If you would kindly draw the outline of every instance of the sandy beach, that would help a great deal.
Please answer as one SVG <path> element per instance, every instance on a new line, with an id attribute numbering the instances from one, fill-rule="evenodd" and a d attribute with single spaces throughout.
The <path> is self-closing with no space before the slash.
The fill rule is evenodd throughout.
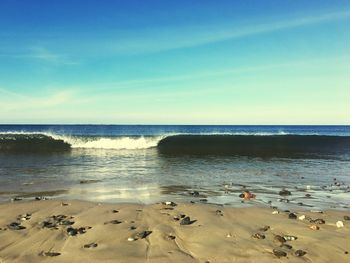
<path id="1" fill-rule="evenodd" d="M 325 211 L 321 213 L 314 211 L 294 211 L 288 212 L 259 207 L 233 208 L 206 204 L 176 203 L 161 203 L 150 205 L 124 204 L 104 204 L 88 202 L 48 200 L 49 201 L 19 201 L 0 204 L 0 262 L 169 262 L 328 262 L 344 262 L 349 260 L 350 243 L 349 239 L 350 229 L 346 216 L 350 216 L 350 211 Z M 343 227 L 336 227 L 337 221 L 343 221 Z"/>

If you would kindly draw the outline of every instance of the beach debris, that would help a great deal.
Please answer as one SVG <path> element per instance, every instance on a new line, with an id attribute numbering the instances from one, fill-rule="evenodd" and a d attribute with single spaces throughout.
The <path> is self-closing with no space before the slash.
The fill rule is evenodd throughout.
<path id="1" fill-rule="evenodd" d="M 90 244 L 86 244 L 82 247 L 85 248 L 95 248 L 99 245 L 96 243 L 88 243 Z"/>
<path id="2" fill-rule="evenodd" d="M 21 223 L 17 222 L 13 222 L 8 225 L 6 226 L 11 230 L 22 230 L 27 228 L 23 226 L 22 227 Z"/>
<path id="3" fill-rule="evenodd" d="M 270 228 L 271 227 L 267 225 L 263 227 L 258 230 L 261 231 L 265 232 L 269 230 Z"/>
<path id="4" fill-rule="evenodd" d="M 296 255 L 294 256 L 301 257 L 307 254 L 308 253 L 304 251 L 299 249 L 300 250 L 296 250 L 294 254 Z"/>
<path id="5" fill-rule="evenodd" d="M 65 215 L 53 215 L 48 218 L 41 223 L 43 229 L 44 228 L 57 228 L 58 225 L 67 225 L 74 224 L 74 222 L 72 221 L 62 223 L 62 221 L 66 221 L 68 217 Z"/>
<path id="6" fill-rule="evenodd" d="M 279 214 L 279 211 L 276 210 L 271 213 L 273 214 Z"/>
<path id="7" fill-rule="evenodd" d="M 104 223 L 105 225 L 108 224 L 121 224 L 122 222 L 123 221 L 116 220 L 112 220 Z"/>
<path id="8" fill-rule="evenodd" d="M 319 219 L 312 219 L 311 218 L 310 223 L 319 224 L 325 224 L 325 220 L 321 219 L 317 218 Z"/>
<path id="9" fill-rule="evenodd" d="M 312 225 L 308 227 L 312 230 L 319 230 L 320 228 L 320 227 L 316 225 Z"/>
<path id="10" fill-rule="evenodd" d="M 288 218 L 291 219 L 297 219 L 297 215 L 294 213 L 289 213 Z"/>
<path id="11" fill-rule="evenodd" d="M 337 227 L 340 228 L 344 227 L 344 223 L 341 221 L 337 221 L 336 224 Z"/>
<path id="12" fill-rule="evenodd" d="M 304 215 L 302 215 L 298 217 L 299 220 L 303 220 L 307 217 Z"/>
<path id="13" fill-rule="evenodd" d="M 198 220 L 191 220 L 189 216 L 185 216 L 180 222 L 180 225 L 190 225 L 197 221 Z"/>
<path id="14" fill-rule="evenodd" d="M 273 249 L 273 253 L 276 257 L 280 258 L 281 257 L 286 257 L 287 255 L 287 253 L 282 250 L 278 249 Z"/>
<path id="15" fill-rule="evenodd" d="M 260 233 L 256 233 L 252 235 L 252 238 L 261 239 L 265 239 L 265 235 Z"/>
<path id="16" fill-rule="evenodd" d="M 19 197 L 13 197 L 15 198 L 11 198 L 11 202 L 21 201 L 23 199 Z"/>
<path id="17" fill-rule="evenodd" d="M 61 255 L 61 253 L 57 252 L 45 252 L 43 251 L 39 253 L 39 256 L 54 257 Z"/>
<path id="18" fill-rule="evenodd" d="M 287 241 L 284 239 L 285 238 L 279 235 L 275 235 L 274 237 L 274 241 L 280 244 L 281 245 L 285 243 Z"/>
<path id="19" fill-rule="evenodd" d="M 216 215 L 221 216 L 223 216 L 223 212 L 220 210 L 216 210 L 215 214 L 216 212 Z"/>
<path id="20" fill-rule="evenodd" d="M 165 201 L 167 202 L 162 202 L 163 205 L 172 206 L 173 207 L 177 206 L 177 204 L 171 201 Z"/>
<path id="21" fill-rule="evenodd" d="M 350 216 L 345 215 L 344 218 L 344 220 L 349 221 L 350 220 Z"/>
<path id="22" fill-rule="evenodd" d="M 249 191 L 244 191 L 243 193 L 239 195 L 239 197 L 244 199 L 247 200 L 253 199 L 257 196 L 254 194 L 253 194 Z"/>
<path id="23" fill-rule="evenodd" d="M 287 241 L 293 241 L 299 239 L 295 236 L 290 235 L 286 235 L 282 237 Z"/>
<path id="24" fill-rule="evenodd" d="M 290 190 L 284 189 L 280 191 L 279 194 L 281 196 L 286 196 L 291 195 L 291 192 L 289 191 Z"/>

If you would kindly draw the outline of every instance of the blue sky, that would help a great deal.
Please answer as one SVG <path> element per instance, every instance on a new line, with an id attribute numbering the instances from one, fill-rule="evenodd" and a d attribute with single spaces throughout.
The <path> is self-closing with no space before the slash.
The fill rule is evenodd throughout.
<path id="1" fill-rule="evenodd" d="M 140 1 L 50 1 L 0 0 L 0 123 L 85 123 L 128 124 L 350 124 L 350 1 L 276 0 L 236 1 Z"/>

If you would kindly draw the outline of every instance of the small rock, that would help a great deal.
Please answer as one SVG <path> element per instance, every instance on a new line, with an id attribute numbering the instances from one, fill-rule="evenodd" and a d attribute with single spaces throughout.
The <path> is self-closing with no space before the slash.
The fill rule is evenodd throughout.
<path id="1" fill-rule="evenodd" d="M 143 231 L 141 232 L 136 234 L 136 237 L 142 239 L 146 238 L 148 236 L 153 232 L 151 231 L 149 231 L 145 230 L 147 231 Z"/>
<path id="2" fill-rule="evenodd" d="M 309 226 L 310 229 L 315 230 L 319 230 L 320 229 L 319 226 L 315 225 L 313 225 Z"/>
<path id="3" fill-rule="evenodd" d="M 344 219 L 344 220 L 349 221 L 350 220 L 350 216 L 346 216 L 345 214 Z"/>
<path id="4" fill-rule="evenodd" d="M 344 225 L 342 221 L 337 221 L 336 224 L 337 227 L 340 228 L 344 227 Z"/>
<path id="5" fill-rule="evenodd" d="M 120 211 L 116 210 L 112 210 L 112 213 L 118 213 Z"/>
<path id="6" fill-rule="evenodd" d="M 13 197 L 15 198 L 11 198 L 12 203 L 13 202 L 20 201 L 23 199 L 19 197 Z"/>
<path id="7" fill-rule="evenodd" d="M 13 222 L 8 225 L 6 226 L 11 230 L 22 230 L 27 228 L 23 226 L 19 223 L 17 222 Z"/>
<path id="8" fill-rule="evenodd" d="M 127 240 L 131 242 L 131 241 L 135 241 L 136 239 L 131 237 L 130 236 Z"/>
<path id="9" fill-rule="evenodd" d="M 94 248 L 98 246 L 98 244 L 94 243 L 88 243 L 90 244 L 86 244 L 82 247 L 87 248 Z"/>
<path id="10" fill-rule="evenodd" d="M 294 213 L 289 213 L 288 218 L 291 219 L 297 219 L 297 215 Z"/>
<path id="11" fill-rule="evenodd" d="M 173 235 L 167 235 L 166 238 L 168 240 L 174 240 L 176 237 Z"/>
<path id="12" fill-rule="evenodd" d="M 271 213 L 273 214 L 279 214 L 279 211 L 276 210 Z"/>
<path id="13" fill-rule="evenodd" d="M 291 245 L 285 243 L 281 244 L 281 246 L 282 248 L 291 249 L 293 248 Z"/>
<path id="14" fill-rule="evenodd" d="M 292 195 L 291 194 L 291 192 L 285 189 L 281 190 L 279 193 L 279 195 L 284 196 Z"/>
<path id="15" fill-rule="evenodd" d="M 68 229 L 67 227 L 67 231 L 68 235 L 72 236 L 76 236 L 78 234 L 78 230 L 74 228 L 69 227 Z"/>
<path id="16" fill-rule="evenodd" d="M 286 235 L 283 237 L 286 241 L 292 241 L 297 240 L 297 237 L 296 236 Z"/>
<path id="17" fill-rule="evenodd" d="M 300 257 L 304 256 L 304 255 L 308 253 L 302 250 L 296 250 L 295 252 L 295 256 Z"/>
<path id="18" fill-rule="evenodd" d="M 282 250 L 277 249 L 273 249 L 273 253 L 276 257 L 280 258 L 281 257 L 286 257 L 287 255 L 287 253 Z"/>
<path id="19" fill-rule="evenodd" d="M 69 206 L 69 204 L 67 203 L 63 203 L 62 201 L 61 206 Z"/>
<path id="20" fill-rule="evenodd" d="M 197 221 L 195 220 L 191 220 L 189 216 L 184 217 L 180 222 L 180 225 L 189 225 Z"/>
<path id="21" fill-rule="evenodd" d="M 122 222 L 123 221 L 116 220 L 112 220 L 104 223 L 105 224 L 121 224 Z"/>
<path id="22" fill-rule="evenodd" d="M 264 231 L 265 232 L 269 230 L 270 228 L 270 226 L 265 226 L 261 228 L 260 227 L 259 231 Z"/>
<path id="23" fill-rule="evenodd" d="M 276 242 L 282 244 L 286 242 L 286 240 L 284 239 L 285 238 L 279 235 L 275 235 L 274 240 Z"/>
<path id="24" fill-rule="evenodd" d="M 220 210 L 216 210 L 216 215 L 221 216 L 223 216 L 223 212 Z"/>
<path id="25" fill-rule="evenodd" d="M 307 217 L 304 215 L 302 215 L 298 217 L 299 220 L 303 220 Z"/>
<path id="26" fill-rule="evenodd" d="M 169 206 L 170 206 L 174 207 L 177 206 L 177 204 L 171 201 L 167 201 L 162 203 L 162 204 Z"/>
<path id="27" fill-rule="evenodd" d="M 310 198 L 311 196 L 311 194 L 305 194 L 305 197 Z"/>
<path id="28" fill-rule="evenodd" d="M 325 220 L 321 219 L 317 218 L 319 219 L 310 220 L 310 223 L 321 224 L 325 224 Z"/>
<path id="29" fill-rule="evenodd" d="M 138 228 L 135 226 L 130 226 L 129 230 L 136 230 Z"/>
<path id="30" fill-rule="evenodd" d="M 265 239 L 265 235 L 260 233 L 256 233 L 252 235 L 253 238 L 260 239 Z"/>
<path id="31" fill-rule="evenodd" d="M 43 251 L 38 255 L 42 256 L 51 257 L 55 257 L 61 255 L 61 253 L 57 252 L 43 252 Z"/>
<path id="32" fill-rule="evenodd" d="M 199 192 L 197 191 L 192 191 L 191 193 L 190 191 L 190 195 L 195 196 L 199 196 Z"/>

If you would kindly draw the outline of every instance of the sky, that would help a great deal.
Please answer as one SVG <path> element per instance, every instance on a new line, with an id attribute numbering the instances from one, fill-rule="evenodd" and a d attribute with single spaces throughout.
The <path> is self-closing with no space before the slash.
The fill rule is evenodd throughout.
<path id="1" fill-rule="evenodd" d="M 227 0 L 156 0 L 56 1 L 34 0 L 0 0 L 0 123 L 77 124 L 350 124 L 350 1 L 328 0 L 254 0 L 237 1 Z"/>

